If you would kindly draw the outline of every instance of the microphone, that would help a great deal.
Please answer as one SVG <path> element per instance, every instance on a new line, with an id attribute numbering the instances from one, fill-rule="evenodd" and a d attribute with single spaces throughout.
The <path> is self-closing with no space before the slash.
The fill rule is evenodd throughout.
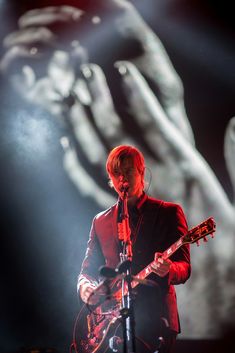
<path id="1" fill-rule="evenodd" d="M 96 303 L 95 305 L 99 305 L 100 304 L 107 299 L 111 298 L 111 286 L 114 282 L 112 280 L 117 277 L 120 279 L 124 278 L 124 272 L 125 273 L 130 269 L 131 265 L 131 261 L 130 260 L 127 260 L 120 262 L 118 266 L 115 269 L 107 266 L 101 266 L 99 270 L 100 275 L 105 278 L 103 281 L 101 281 L 91 294 L 89 299 L 88 302 L 89 304 L 89 300 Z M 146 286 L 153 287 L 158 287 L 158 285 L 155 281 L 148 279 L 141 279 L 137 277 L 133 276 L 131 276 L 132 283 L 135 282 Z"/>
<path id="2" fill-rule="evenodd" d="M 117 275 L 116 269 L 114 269 L 110 267 L 106 266 L 102 266 L 99 270 L 99 272 L 102 277 L 109 278 L 115 278 Z"/>
<path id="3" fill-rule="evenodd" d="M 90 304 L 94 303 L 99 304 L 109 298 L 110 298 L 111 294 L 111 286 L 113 283 L 112 279 L 113 279 L 119 276 L 125 272 L 130 268 L 131 264 L 130 260 L 126 260 L 122 262 L 114 269 L 110 267 L 106 266 L 101 266 L 99 270 L 100 276 L 104 277 L 105 279 L 99 283 L 99 284 L 94 290 L 91 294 L 89 299 L 88 300 L 88 304 L 90 300 Z"/>
<path id="4" fill-rule="evenodd" d="M 125 273 L 130 269 L 131 265 L 131 261 L 130 260 L 126 260 L 124 261 L 119 263 L 119 265 L 114 269 L 110 267 L 106 266 L 104 266 L 100 267 L 99 271 L 101 276 L 105 278 L 105 279 L 102 283 L 106 281 L 109 281 L 117 277 L 123 278 L 125 277 L 119 276 Z M 136 276 L 131 276 L 132 283 L 133 282 L 135 282 L 146 286 L 153 287 L 158 287 L 159 285 L 155 281 L 148 279 L 143 279 L 139 278 Z"/>
<path id="5" fill-rule="evenodd" d="M 129 189 L 129 183 L 127 182 L 123 182 L 121 185 L 120 191 L 123 192 L 127 192 Z"/>
<path id="6" fill-rule="evenodd" d="M 131 264 L 130 260 L 126 260 L 122 262 L 114 269 L 110 267 L 106 266 L 104 266 L 100 267 L 99 272 L 102 277 L 113 279 L 114 278 L 121 274 L 125 273 L 126 272 L 130 269 Z"/>
<path id="7" fill-rule="evenodd" d="M 122 175 L 120 175 L 119 180 L 119 188 L 121 192 L 127 192 L 129 188 L 129 184 L 128 181 L 124 181 L 124 176 Z"/>

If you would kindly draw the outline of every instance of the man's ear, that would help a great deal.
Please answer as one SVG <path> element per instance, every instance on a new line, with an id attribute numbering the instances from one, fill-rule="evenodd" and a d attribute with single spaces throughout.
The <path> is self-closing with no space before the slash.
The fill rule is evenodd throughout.
<path id="1" fill-rule="evenodd" d="M 108 184 L 112 189 L 114 187 L 110 174 L 109 176 Z"/>

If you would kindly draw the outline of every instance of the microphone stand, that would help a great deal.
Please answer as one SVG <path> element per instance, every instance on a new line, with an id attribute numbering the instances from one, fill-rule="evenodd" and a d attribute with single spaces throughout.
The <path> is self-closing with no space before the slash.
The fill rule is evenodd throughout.
<path id="1" fill-rule="evenodd" d="M 121 230 L 119 234 L 119 239 L 123 241 L 123 251 L 120 255 L 121 263 L 125 261 L 129 264 L 124 277 L 122 280 L 122 307 L 120 312 L 122 317 L 123 329 L 123 353 L 136 353 L 135 334 L 135 323 L 134 314 L 132 293 L 131 280 L 131 272 L 132 250 L 131 232 L 129 224 L 129 217 L 127 204 L 128 194 L 128 188 L 124 188 L 123 192 L 122 213 L 122 221 L 119 225 L 119 231 L 121 227 Z"/>

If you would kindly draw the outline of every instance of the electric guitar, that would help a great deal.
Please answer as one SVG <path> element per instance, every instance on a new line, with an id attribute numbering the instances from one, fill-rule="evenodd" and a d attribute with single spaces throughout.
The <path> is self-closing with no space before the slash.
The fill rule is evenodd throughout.
<path id="1" fill-rule="evenodd" d="M 119 326 L 121 325 L 120 317 L 122 290 L 120 287 L 120 278 L 119 281 L 119 285 L 115 285 L 115 279 L 112 286 L 116 290 L 112 291 L 111 299 L 108 300 L 89 311 L 86 305 L 83 306 L 79 314 L 79 318 L 77 322 L 81 323 L 81 319 L 83 321 L 79 328 L 79 332 L 76 332 L 76 345 L 78 348 L 75 353 L 102 353 L 107 351 L 109 344 L 109 338 L 115 336 Z M 189 230 L 187 234 L 182 236 L 166 250 L 162 253 L 161 257 L 164 259 L 168 259 L 181 247 L 186 244 L 190 244 L 197 243 L 199 246 L 199 240 L 203 238 L 204 242 L 208 242 L 206 236 L 210 234 L 213 239 L 216 226 L 214 219 L 211 217 Z M 134 288 L 153 272 L 152 268 L 153 260 L 149 265 L 142 270 L 135 276 L 132 278 L 131 287 Z M 124 287 L 124 292 L 128 289 Z"/>

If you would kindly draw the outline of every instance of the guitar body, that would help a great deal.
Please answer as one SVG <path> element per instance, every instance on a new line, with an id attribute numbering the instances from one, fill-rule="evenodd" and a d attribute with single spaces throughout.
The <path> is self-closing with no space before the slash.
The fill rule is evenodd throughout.
<path id="1" fill-rule="evenodd" d="M 122 334 L 121 329 L 121 321 L 119 317 L 119 306 L 114 300 L 110 300 L 94 309 L 92 311 L 88 310 L 87 306 L 83 305 L 79 314 L 79 320 L 82 324 L 76 332 L 76 340 L 78 348 L 76 353 L 100 353 L 109 352 L 109 339 L 114 336 Z"/>
<path id="2" fill-rule="evenodd" d="M 76 353 L 111 353 L 112 351 L 109 346 L 111 340 L 115 346 L 116 352 L 123 353 L 123 329 L 122 320 L 120 316 L 121 303 L 118 303 L 113 300 L 108 301 L 103 305 L 99 306 L 91 313 L 87 308 L 85 304 L 82 308 L 82 314 L 80 317 L 80 323 L 79 328 L 76 332 L 76 340 L 78 349 Z M 157 344 L 157 340 L 160 333 L 162 334 L 159 329 L 160 323 L 156 321 L 160 316 L 158 304 L 160 302 L 160 293 L 158 287 L 154 288 L 145 286 L 140 286 L 133 291 L 134 297 L 133 301 L 134 305 L 135 323 L 136 321 L 135 330 L 137 351 L 149 353 L 156 350 L 158 346 L 153 346 L 152 337 L 156 337 L 154 344 Z M 151 316 L 151 327 L 149 324 L 149 319 Z"/>

